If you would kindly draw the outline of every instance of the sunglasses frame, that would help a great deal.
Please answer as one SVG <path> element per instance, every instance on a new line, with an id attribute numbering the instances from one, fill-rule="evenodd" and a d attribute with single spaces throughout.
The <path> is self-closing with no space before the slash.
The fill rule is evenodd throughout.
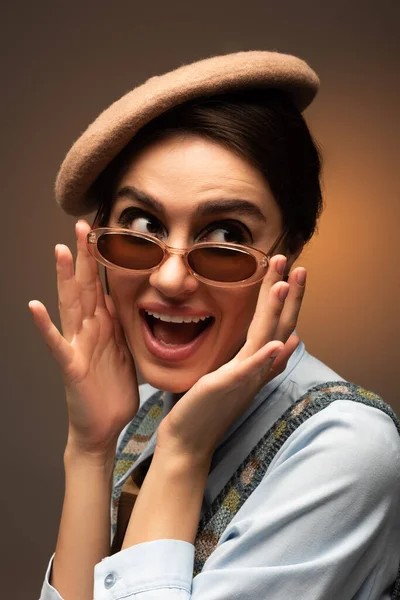
<path id="1" fill-rule="evenodd" d="M 190 274 L 203 283 L 217 287 L 243 287 L 252 285 L 262 280 L 268 268 L 270 259 L 286 237 L 288 230 L 284 229 L 275 241 L 267 253 L 253 247 L 245 245 L 230 243 L 199 242 L 194 244 L 189 247 L 184 249 L 180 249 L 169 246 L 164 242 L 153 235 L 134 231 L 130 229 L 110 227 L 94 227 L 87 235 L 87 245 L 89 253 L 101 264 L 107 268 L 119 270 L 128 273 L 142 275 L 149 274 L 161 267 L 164 262 L 172 255 L 178 255 L 182 257 L 186 267 Z M 250 255 L 255 259 L 257 266 L 253 275 L 246 279 L 233 282 L 219 282 L 215 280 L 208 279 L 200 275 L 193 270 L 188 261 L 188 256 L 195 248 L 215 248 L 232 249 Z M 157 244 L 163 250 L 163 258 L 158 264 L 149 269 L 142 269 L 136 270 L 120 266 L 110 262 L 99 252 L 97 244 L 99 238 L 104 234 L 108 235 L 119 234 L 124 234 L 142 238 Z"/>

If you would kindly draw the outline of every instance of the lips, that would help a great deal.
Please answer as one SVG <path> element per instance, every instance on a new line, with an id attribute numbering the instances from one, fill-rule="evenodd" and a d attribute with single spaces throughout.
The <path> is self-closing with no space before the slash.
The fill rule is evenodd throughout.
<path id="1" fill-rule="evenodd" d="M 160 315 L 161 318 L 145 312 L 145 318 L 150 329 L 154 337 L 161 342 L 167 345 L 185 345 L 191 342 L 203 332 L 211 323 L 213 317 L 206 317 L 201 320 L 198 318 L 192 321 L 187 316 L 184 322 L 177 321 L 178 317 L 170 317 L 176 321 L 168 321 Z"/>
<path id="2" fill-rule="evenodd" d="M 139 311 L 145 311 L 149 313 L 157 313 L 163 315 L 168 315 L 171 317 L 177 317 L 201 318 L 212 316 L 212 315 L 209 311 L 199 307 L 193 307 L 186 305 L 181 305 L 177 306 L 165 304 L 161 302 L 153 302 L 149 301 L 138 304 Z"/>
<path id="3" fill-rule="evenodd" d="M 147 313 L 143 309 L 139 311 L 142 332 L 145 343 L 149 352 L 157 358 L 168 361 L 175 361 L 187 359 L 198 350 L 209 334 L 214 322 L 214 318 L 210 317 L 198 322 L 178 323 L 162 321 Z"/>

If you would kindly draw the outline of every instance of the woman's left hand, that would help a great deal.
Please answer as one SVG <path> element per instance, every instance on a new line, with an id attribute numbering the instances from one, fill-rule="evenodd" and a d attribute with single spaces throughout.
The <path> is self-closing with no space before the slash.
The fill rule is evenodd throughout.
<path id="1" fill-rule="evenodd" d="M 200 378 L 196 383 L 176 404 L 160 425 L 157 436 L 157 446 L 161 452 L 166 452 L 202 461 L 209 461 L 216 447 L 231 424 L 246 410 L 259 390 L 286 368 L 287 362 L 299 343 L 299 338 L 292 333 L 296 325 L 305 289 L 305 279 L 306 271 L 302 266 L 291 271 L 288 282 L 281 281 L 282 277 L 276 267 L 287 259 L 280 254 L 271 258 L 270 266 L 261 286 L 255 312 L 247 334 L 246 341 L 236 356 L 218 369 Z M 301 274 L 304 278 L 304 284 L 301 283 Z"/>

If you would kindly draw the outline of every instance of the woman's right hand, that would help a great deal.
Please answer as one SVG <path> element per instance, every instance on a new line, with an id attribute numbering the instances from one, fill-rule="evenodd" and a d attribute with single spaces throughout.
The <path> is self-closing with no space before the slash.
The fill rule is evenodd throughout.
<path id="1" fill-rule="evenodd" d="M 69 421 L 68 446 L 84 453 L 97 454 L 114 452 L 118 436 L 124 427 L 135 415 L 139 406 L 139 394 L 134 362 L 116 313 L 114 303 L 109 295 L 104 294 L 98 271 L 98 264 L 87 250 L 86 237 L 91 225 L 81 219 L 76 225 L 77 251 L 76 269 L 75 274 L 72 254 L 66 245 L 56 245 L 57 284 L 62 335 L 52 322 L 44 305 L 38 301 L 30 301 L 29 307 L 43 338 L 61 367 L 65 384 Z"/>

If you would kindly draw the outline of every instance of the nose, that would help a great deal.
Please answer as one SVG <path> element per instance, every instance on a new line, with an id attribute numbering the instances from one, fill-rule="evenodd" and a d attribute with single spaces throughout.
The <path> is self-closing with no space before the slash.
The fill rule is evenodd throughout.
<path id="1" fill-rule="evenodd" d="M 182 296 L 183 297 L 191 294 L 197 290 L 199 283 L 197 279 L 189 272 L 181 255 L 177 253 L 175 254 L 170 254 L 161 266 L 151 273 L 149 280 L 150 284 L 161 292 L 164 296 L 174 298 Z"/>

